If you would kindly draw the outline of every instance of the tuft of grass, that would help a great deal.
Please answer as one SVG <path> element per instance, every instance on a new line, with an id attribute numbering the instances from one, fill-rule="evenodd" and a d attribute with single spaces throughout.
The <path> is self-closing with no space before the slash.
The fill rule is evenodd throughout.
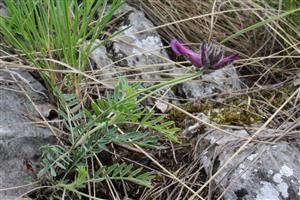
<path id="1" fill-rule="evenodd" d="M 114 13 L 124 2 L 124 0 L 113 0 L 109 7 L 108 0 L 98 1 L 94 0 L 84 1 L 79 5 L 78 1 L 56 0 L 26 0 L 17 1 L 5 0 L 9 17 L 0 17 L 0 33 L 6 43 L 11 45 L 16 49 L 19 54 L 25 54 L 25 58 L 27 59 L 37 67 L 48 70 L 40 72 L 50 90 L 57 86 L 58 87 L 68 90 L 77 86 L 83 78 L 80 74 L 64 74 L 52 72 L 54 70 L 63 70 L 66 68 L 51 60 L 57 60 L 71 66 L 76 69 L 82 72 L 87 69 L 87 61 L 90 54 L 94 49 L 93 45 L 94 41 L 100 37 L 104 39 L 104 30 L 107 24 L 111 19 Z"/>

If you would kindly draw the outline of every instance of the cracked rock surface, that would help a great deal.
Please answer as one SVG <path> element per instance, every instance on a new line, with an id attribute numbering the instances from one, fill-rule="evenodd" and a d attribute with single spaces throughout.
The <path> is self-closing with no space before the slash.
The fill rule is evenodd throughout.
<path id="1" fill-rule="evenodd" d="M 21 89 L 20 85 L 25 89 L 27 93 L 36 104 L 47 103 L 42 93 L 45 90 L 42 85 L 38 82 L 28 73 L 24 71 L 18 70 L 5 69 L 5 66 L 1 66 L 0 73 L 0 155 L 0 189 L 25 185 L 33 182 L 36 177 L 35 173 L 34 173 L 26 167 L 26 162 L 32 162 L 33 169 L 37 171 L 40 156 L 41 154 L 40 149 L 41 145 L 55 141 L 50 130 L 39 126 L 31 120 L 32 116 L 37 117 L 39 116 L 32 104 Z M 15 198 L 32 188 L 33 185 L 15 189 L 0 191 L 0 199 L 10 200 Z"/>
<path id="2" fill-rule="evenodd" d="M 277 200 L 300 199 L 300 157 L 299 140 L 289 141 L 283 139 L 273 144 L 260 143 L 255 141 L 250 143 L 227 165 L 220 172 L 213 181 L 212 191 L 224 192 L 224 200 Z M 195 151 L 195 160 L 200 158 L 205 170 L 209 174 L 213 173 L 222 168 L 225 164 L 246 141 L 240 138 L 249 138 L 249 132 L 241 129 L 225 129 L 226 133 L 218 130 L 209 129 L 206 133 L 198 138 L 200 142 Z M 264 130 L 258 136 L 268 137 L 272 138 L 275 130 Z M 251 135 L 256 131 L 250 131 Z"/>

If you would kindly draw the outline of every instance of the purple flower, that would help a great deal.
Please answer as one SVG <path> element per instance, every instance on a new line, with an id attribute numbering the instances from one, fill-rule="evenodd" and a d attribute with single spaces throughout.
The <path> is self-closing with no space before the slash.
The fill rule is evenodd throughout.
<path id="1" fill-rule="evenodd" d="M 205 68 L 218 69 L 222 68 L 232 63 L 236 60 L 239 59 L 239 55 L 237 54 L 226 56 L 224 56 L 224 50 L 215 44 L 213 43 L 202 43 L 200 47 L 200 51 L 201 52 L 197 53 L 183 46 L 180 42 L 175 39 L 173 39 L 170 44 L 171 47 L 174 52 L 179 55 L 185 56 L 192 64 L 198 68 L 205 67 Z"/>

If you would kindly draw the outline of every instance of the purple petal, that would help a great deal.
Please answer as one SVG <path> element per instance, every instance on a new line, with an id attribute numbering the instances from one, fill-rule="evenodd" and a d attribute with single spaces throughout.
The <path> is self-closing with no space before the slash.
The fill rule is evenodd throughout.
<path id="1" fill-rule="evenodd" d="M 182 55 L 182 48 L 183 48 L 181 44 L 175 39 L 173 39 L 170 44 L 171 47 L 173 51 L 177 54 Z"/>
<path id="2" fill-rule="evenodd" d="M 174 39 L 173 39 L 170 44 L 171 47 L 174 52 L 179 55 L 187 56 L 191 51 L 192 50 L 188 50 L 190 49 L 184 47 L 178 40 Z"/>
<path id="3" fill-rule="evenodd" d="M 199 54 L 183 46 L 180 42 L 175 39 L 173 39 L 170 44 L 170 45 L 172 49 L 176 54 L 185 56 L 191 63 L 197 67 L 201 67 L 201 62 L 200 64 L 201 56 Z"/>
<path id="4" fill-rule="evenodd" d="M 207 49 L 206 47 L 206 43 L 205 43 L 201 45 L 200 54 L 201 55 L 200 62 L 202 66 L 203 67 L 207 67 L 209 63 L 208 60 L 206 53 Z"/>
<path id="5" fill-rule="evenodd" d="M 188 60 L 192 61 L 191 62 L 194 66 L 199 68 L 202 67 L 201 62 L 201 58 L 200 54 L 194 53 L 196 52 L 192 52 L 187 56 L 186 56 Z"/>
<path id="6" fill-rule="evenodd" d="M 233 54 L 235 55 L 232 55 L 225 57 L 219 61 L 216 65 L 212 66 L 213 69 L 219 69 L 224 67 L 234 62 L 234 61 L 239 59 L 239 55 L 237 54 Z"/>

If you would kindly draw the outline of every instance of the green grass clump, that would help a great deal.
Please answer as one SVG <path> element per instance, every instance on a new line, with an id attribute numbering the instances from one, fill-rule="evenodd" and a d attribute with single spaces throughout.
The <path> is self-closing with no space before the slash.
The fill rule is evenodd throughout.
<path id="1" fill-rule="evenodd" d="M 115 12 L 124 2 L 124 0 L 113 0 L 109 7 L 108 0 L 99 1 L 95 0 L 84 1 L 79 5 L 77 1 L 61 0 L 21 0 L 19 1 L 5 0 L 9 16 L 0 18 L 0 32 L 5 42 L 13 46 L 36 66 L 42 69 L 55 70 L 62 70 L 74 68 L 74 73 L 65 74 L 57 73 L 50 71 L 41 71 L 41 75 L 45 80 L 50 89 L 52 89 L 57 86 L 68 89 L 76 86 L 82 80 L 82 74 L 75 72 L 84 72 L 87 68 L 87 61 L 90 54 L 93 50 L 92 46 L 95 40 L 103 36 L 103 31 Z M 65 67 L 58 62 L 64 62 Z M 67 65 L 71 67 L 66 68 Z"/>

